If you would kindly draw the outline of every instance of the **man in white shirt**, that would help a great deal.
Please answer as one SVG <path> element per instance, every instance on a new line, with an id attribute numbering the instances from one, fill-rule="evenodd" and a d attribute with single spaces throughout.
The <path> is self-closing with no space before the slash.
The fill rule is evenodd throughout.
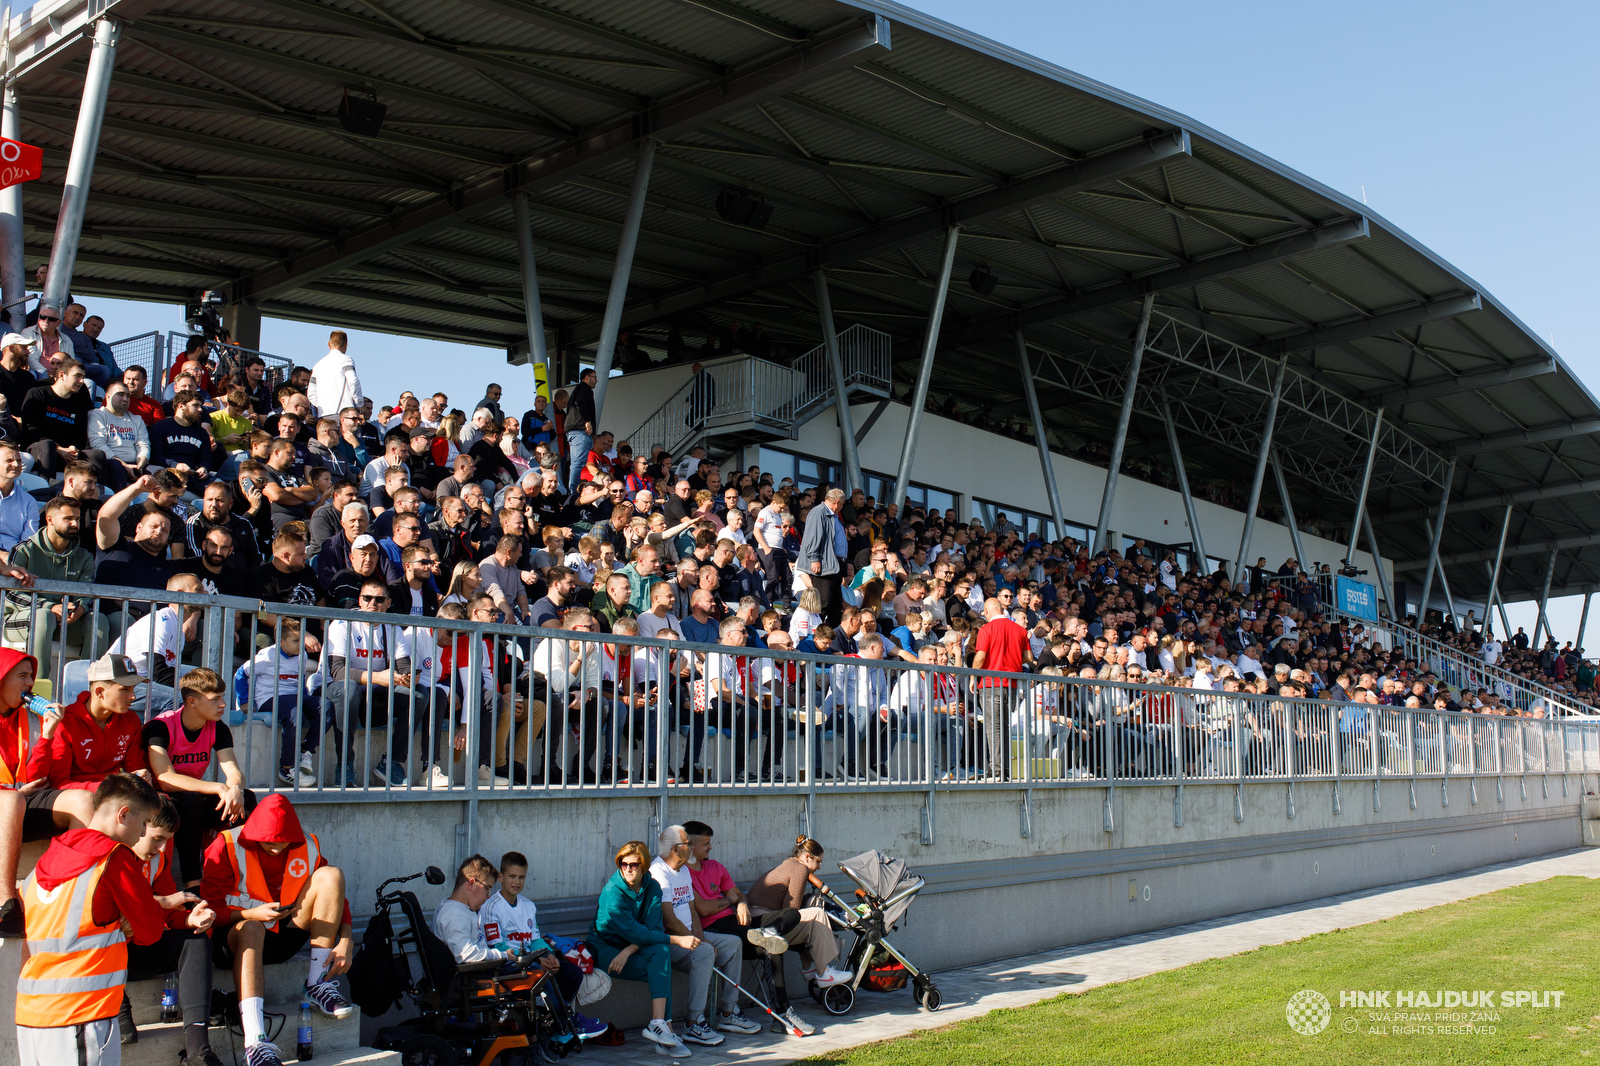
<path id="1" fill-rule="evenodd" d="M 1249 651 L 1241 649 L 1234 661 L 1234 667 L 1241 677 L 1249 681 L 1248 674 L 1253 673 L 1259 678 L 1265 676 L 1265 672 L 1260 662 L 1253 658 Z"/>
<path id="2" fill-rule="evenodd" d="M 319 416 L 335 416 L 346 407 L 360 407 L 364 400 L 359 379 L 352 359 L 347 355 L 348 339 L 346 332 L 336 330 L 330 333 L 328 352 L 315 364 L 307 390 L 307 398 Z"/>
<path id="3" fill-rule="evenodd" d="M 652 862 L 650 873 L 662 889 L 662 907 L 665 930 L 669 935 L 697 937 L 702 943 L 692 950 L 672 945 L 672 967 L 689 975 L 688 1024 L 681 1037 L 685 1042 L 708 1046 L 720 1045 L 725 1039 L 717 1030 L 751 1033 L 762 1029 L 739 1011 L 739 989 L 726 979 L 722 984 L 719 1015 L 715 1031 L 707 1022 L 706 1009 L 712 967 L 732 976 L 742 968 L 742 943 L 739 937 L 705 931 L 692 904 L 695 896 L 691 873 L 687 866 L 691 853 L 688 835 L 682 825 L 673 825 L 660 832 L 658 857 Z"/>
<path id="4" fill-rule="evenodd" d="M 375 729 L 388 725 L 387 752 L 371 768 L 377 782 L 403 788 L 409 785 L 406 770 L 411 734 L 411 704 L 408 689 L 412 669 L 411 652 L 404 628 L 384 623 L 390 603 L 388 589 L 380 574 L 366 579 L 358 593 L 358 613 L 370 615 L 375 621 L 333 620 L 326 628 L 324 647 L 326 658 L 324 690 L 325 710 L 336 724 L 336 737 L 344 722 Z M 338 737 L 343 753 L 345 783 L 348 788 L 356 785 L 353 746 L 343 737 Z"/>
<path id="5" fill-rule="evenodd" d="M 1482 658 L 1486 665 L 1493 666 L 1497 664 L 1504 648 L 1500 641 L 1495 640 L 1492 630 L 1486 630 L 1486 638 L 1482 646 L 1481 652 Z"/>
<path id="6" fill-rule="evenodd" d="M 199 606 L 169 604 L 155 610 L 136 621 L 113 643 L 109 652 L 131 658 L 139 675 L 149 680 L 147 694 L 135 695 L 132 708 L 142 714 L 147 706 L 154 712 L 169 711 L 176 703 L 176 674 L 186 640 L 197 638 L 202 610 Z M 202 592 L 199 578 L 192 574 L 178 574 L 167 580 L 167 591 L 197 594 Z"/>
<path id="7" fill-rule="evenodd" d="M 514 952 L 489 946 L 477 914 L 494 892 L 498 872 L 482 855 L 472 855 L 458 869 L 452 894 L 437 906 L 433 921 L 433 931 L 451 951 L 458 965 L 509 960 L 515 956 Z"/>

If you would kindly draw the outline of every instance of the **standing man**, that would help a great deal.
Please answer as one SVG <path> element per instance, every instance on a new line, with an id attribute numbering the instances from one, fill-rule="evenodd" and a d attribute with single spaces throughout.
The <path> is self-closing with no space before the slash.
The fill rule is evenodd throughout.
<path id="1" fill-rule="evenodd" d="M 359 379 L 353 361 L 347 354 L 348 338 L 344 331 L 331 331 L 328 343 L 329 350 L 311 371 L 305 394 L 318 415 L 332 416 L 351 406 L 359 407 L 364 400 Z"/>
<path id="2" fill-rule="evenodd" d="M 580 382 L 572 391 L 566 414 L 566 436 L 570 464 L 567 481 L 568 492 L 575 493 L 590 450 L 593 444 L 596 427 L 596 414 L 594 406 L 594 386 L 598 380 L 596 371 L 592 368 L 586 368 L 580 377 Z"/>
<path id="3" fill-rule="evenodd" d="M 984 603 L 985 624 L 977 631 L 973 669 L 1015 673 L 1033 661 L 1028 631 L 1007 616 L 998 599 L 989 597 Z M 976 679 L 984 716 L 984 733 L 987 741 L 990 779 L 1010 780 L 1009 736 L 1010 690 L 1014 684 L 1013 680 L 986 676 Z"/>
<path id="4" fill-rule="evenodd" d="M 839 515 L 844 505 L 845 495 L 841 489 L 833 488 L 826 493 L 823 503 L 812 508 L 808 514 L 800 549 L 799 565 L 805 573 L 809 574 L 822 602 L 824 621 L 835 628 L 839 625 L 843 603 L 841 593 L 844 561 L 848 549 L 846 536 Z"/>

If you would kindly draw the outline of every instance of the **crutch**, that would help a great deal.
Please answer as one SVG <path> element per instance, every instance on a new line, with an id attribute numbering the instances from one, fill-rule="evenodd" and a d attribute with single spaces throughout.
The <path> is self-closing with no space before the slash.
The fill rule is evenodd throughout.
<path id="1" fill-rule="evenodd" d="M 804 1033 L 781 1016 L 775 1012 L 772 1008 L 718 968 L 713 964 L 713 971 L 768 1013 L 771 1017 L 782 1025 L 789 1034 L 798 1037 L 805 1037 Z"/>

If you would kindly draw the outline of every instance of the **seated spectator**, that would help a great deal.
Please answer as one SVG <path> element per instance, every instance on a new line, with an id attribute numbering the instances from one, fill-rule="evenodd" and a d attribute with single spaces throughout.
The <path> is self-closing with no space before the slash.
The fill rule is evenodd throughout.
<path id="1" fill-rule="evenodd" d="M 593 641 L 550 638 L 542 641 L 534 650 L 533 667 L 545 685 L 550 742 L 544 768 L 548 783 L 563 784 L 572 779 L 572 760 L 568 730 L 581 734 L 580 775 L 584 784 L 597 784 L 596 770 L 592 767 L 598 747 L 601 711 L 600 696 L 604 683 L 601 644 Z M 595 633 L 597 623 L 587 609 L 577 608 L 569 611 L 560 619 L 559 628 L 577 633 Z"/>
<path id="2" fill-rule="evenodd" d="M 372 775 L 381 783 L 405 788 L 412 719 L 408 688 L 412 666 L 408 641 L 401 627 L 385 622 L 389 605 L 388 586 L 380 577 L 367 578 L 360 590 L 357 612 L 372 616 L 372 621 L 335 620 L 327 625 L 327 680 L 324 685 L 327 713 L 331 718 L 340 747 L 346 787 L 356 787 L 355 754 L 351 738 L 339 735 L 346 722 L 372 728 L 388 727 L 388 751 L 372 768 Z"/>
<path id="3" fill-rule="evenodd" d="M 17 414 L 22 424 L 23 439 L 34 459 L 38 473 L 52 480 L 59 475 L 67 463 L 81 457 L 95 466 L 97 475 L 103 482 L 109 481 L 104 451 L 91 453 L 88 440 L 89 413 L 94 403 L 90 393 L 84 386 L 83 366 L 75 359 L 68 357 L 60 360 L 60 368 L 47 383 L 36 386 L 27 393 Z"/>
<path id="4" fill-rule="evenodd" d="M 100 584 L 155 589 L 163 589 L 176 569 L 166 556 L 172 521 L 164 511 L 148 510 L 138 519 L 131 541 L 124 534 L 121 518 L 135 497 L 153 487 L 154 478 L 146 474 L 104 502 L 96 519 L 96 542 L 100 552 L 95 571 L 95 582 Z M 0 446 L 0 457 L 5 453 Z"/>
<path id="5" fill-rule="evenodd" d="M 87 673 L 88 689 L 63 711 L 62 718 L 51 739 L 49 758 L 49 788 L 94 790 L 108 775 L 124 771 L 150 779 L 143 747 L 139 742 L 141 724 L 138 715 L 131 713 L 136 688 L 144 682 L 129 658 L 111 653 L 91 664 Z"/>
<path id="6" fill-rule="evenodd" d="M 644 842 L 630 840 L 613 856 L 616 869 L 602 889 L 591 930 L 585 939 L 595 954 L 596 963 L 616 977 L 648 983 L 652 1018 L 641 1034 L 670 1058 L 687 1058 L 691 1053 L 671 1027 L 672 957 L 674 949 L 684 952 L 687 959 L 701 952 L 708 968 L 715 952 L 693 935 L 675 935 L 665 932 L 662 888 L 650 873 L 651 857 Z"/>
<path id="7" fill-rule="evenodd" d="M 354 1013 L 333 979 L 348 970 L 352 955 L 351 912 L 346 900 L 344 871 L 329 864 L 327 849 L 315 835 L 305 832 L 290 801 L 277 792 L 264 798 L 240 828 L 223 830 L 206 849 L 201 896 L 218 915 L 212 938 L 214 964 L 231 968 L 237 991 L 247 1066 L 280 1066 L 281 1054 L 267 1038 L 264 1014 L 265 966 L 289 962 L 311 943 L 304 997 L 328 1018 L 343 1019 Z M 268 899 L 256 899 L 252 893 L 264 889 Z"/>
<path id="8" fill-rule="evenodd" d="M 683 826 L 675 825 L 662 830 L 658 855 L 649 870 L 662 892 L 661 908 L 664 931 L 675 937 L 688 937 L 699 942 L 692 948 L 672 944 L 672 967 L 689 975 L 687 1025 L 681 1038 L 686 1042 L 715 1047 L 725 1041 L 717 1030 L 747 1033 L 760 1032 L 760 1026 L 744 1016 L 738 1005 L 739 991 L 731 981 L 723 981 L 715 1029 L 706 1017 L 710 979 L 714 968 L 735 978 L 742 972 L 742 937 L 705 930 L 693 906 L 695 891 L 692 876 L 687 866 L 690 856 L 689 837 Z"/>
<path id="9" fill-rule="evenodd" d="M 235 756 L 231 729 L 221 720 L 227 708 L 226 684 L 213 670 L 201 667 L 187 673 L 179 682 L 180 706 L 154 717 L 143 729 L 141 740 L 146 749 L 148 765 L 158 787 L 173 802 L 180 820 L 176 835 L 177 862 L 186 888 L 198 889 L 202 878 L 201 859 L 208 833 L 241 823 L 256 806 L 256 795 L 244 786 L 244 775 Z M 214 763 L 219 768 L 218 781 L 205 780 Z"/>
<path id="10" fill-rule="evenodd" d="M 143 419 L 129 410 L 130 392 L 121 381 L 114 381 L 106 392 L 103 406 L 89 412 L 87 431 L 89 449 L 101 451 L 107 458 L 104 467 L 108 487 L 117 492 L 142 474 L 150 461 L 151 447 L 147 427 Z"/>
<path id="11" fill-rule="evenodd" d="M 150 428 L 150 464 L 152 468 L 162 469 L 169 468 L 182 473 L 199 482 L 208 481 L 212 465 L 212 455 L 215 447 L 200 395 L 193 390 L 185 389 L 177 393 L 173 401 L 173 413 Z"/>
<path id="12" fill-rule="evenodd" d="M 431 549 L 424 544 L 413 544 L 403 549 L 401 561 L 403 580 L 390 586 L 391 609 L 396 613 L 433 617 L 437 614 L 438 594 L 433 578 L 437 563 Z"/>
<path id="13" fill-rule="evenodd" d="M 141 366 L 136 365 L 128 368 L 122 373 L 122 381 L 129 391 L 129 411 L 143 421 L 148 429 L 165 417 L 161 404 L 154 398 L 147 394 L 148 372 Z"/>
<path id="14" fill-rule="evenodd" d="M 278 531 L 271 541 L 271 558 L 251 572 L 250 583 L 263 602 L 307 606 L 320 604 L 324 598 L 324 589 L 314 571 L 306 565 L 306 546 L 299 525 L 289 524 Z M 272 615 L 263 613 L 259 616 L 263 625 L 272 626 Z"/>
<path id="15" fill-rule="evenodd" d="M 251 411 L 249 395 L 243 387 L 235 387 L 224 396 L 221 409 L 210 413 L 209 418 L 211 432 L 217 447 L 229 456 L 248 451 L 251 436 L 257 427 Z"/>
<path id="16" fill-rule="evenodd" d="M 82 657 L 98 657 L 110 642 L 108 618 L 98 612 L 91 614 L 92 602 L 65 597 L 38 597 L 34 599 L 13 596 L 5 598 L 5 636 L 8 641 L 25 644 L 39 662 L 50 663 L 51 642 L 59 636 L 63 660 L 67 657 L 66 645 L 78 645 Z M 88 585 L 94 577 L 94 556 L 79 546 L 79 502 L 69 496 L 52 497 L 44 512 L 45 523 L 37 533 L 11 550 L 12 564 L 26 570 L 37 579 Z"/>
<path id="17" fill-rule="evenodd" d="M 142 713 L 146 708 L 159 712 L 172 708 L 177 700 L 175 683 L 185 645 L 198 637 L 203 608 L 195 604 L 163 603 L 131 624 L 112 644 L 111 651 L 116 655 L 126 655 L 140 676 L 149 681 L 148 692 L 135 698 L 134 705 Z M 200 580 L 194 574 L 180 573 L 168 579 L 166 591 L 198 596 L 201 591 Z"/>
<path id="18" fill-rule="evenodd" d="M 10 441 L 0 441 L 0 560 L 8 559 L 10 553 L 17 545 L 33 536 L 39 529 L 40 502 L 19 486 L 18 477 L 22 473 L 21 454 L 17 445 Z"/>
<path id="19" fill-rule="evenodd" d="M 8 411 L 15 413 L 19 412 L 28 392 L 39 385 L 39 380 L 28 364 L 29 341 L 25 336 L 9 331 L 0 339 L 0 397 L 6 398 Z"/>
<path id="20" fill-rule="evenodd" d="M 261 649 L 241 671 L 246 677 L 239 703 L 253 707 L 256 713 L 269 721 L 276 715 L 280 745 L 278 778 L 284 785 L 307 789 L 316 785 L 315 760 L 326 727 L 321 714 L 320 689 L 309 689 L 304 676 L 315 670 L 316 662 L 302 654 L 302 622 L 297 618 L 280 618 L 275 625 L 276 641 Z M 305 724 L 302 730 L 299 724 L 303 717 Z"/>
<path id="21" fill-rule="evenodd" d="M 272 443 L 263 473 L 265 480 L 261 490 L 271 505 L 272 524 L 275 530 L 290 522 L 303 522 L 309 518 L 311 506 L 318 502 L 321 494 L 315 486 L 307 483 L 296 461 L 296 447 L 292 440 L 278 438 Z"/>
<path id="22" fill-rule="evenodd" d="M 499 871 L 482 855 L 472 855 L 457 868 L 453 891 L 437 906 L 432 924 L 433 931 L 451 952 L 458 966 L 490 962 L 513 962 L 520 952 L 508 947 L 490 947 L 479 913 L 486 902 L 494 895 Z"/>
<path id="23" fill-rule="evenodd" d="M 824 854 L 822 846 L 815 840 L 802 836 L 797 840 L 791 857 L 758 879 L 750 889 L 748 900 L 753 919 L 766 923 L 758 930 L 752 930 L 751 938 L 754 943 L 756 933 L 761 933 L 763 945 L 770 940 L 764 934 L 780 916 L 787 925 L 787 909 L 797 912 L 799 920 L 790 930 L 782 934 L 789 945 L 801 949 L 802 977 L 823 987 L 852 980 L 853 972 L 836 970 L 830 963 L 837 957 L 837 941 L 822 909 L 804 907 L 810 882 L 821 867 Z"/>

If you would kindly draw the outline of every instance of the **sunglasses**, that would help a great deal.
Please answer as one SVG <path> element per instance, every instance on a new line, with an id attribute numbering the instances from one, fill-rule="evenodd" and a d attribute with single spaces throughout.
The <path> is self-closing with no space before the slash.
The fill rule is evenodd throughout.
<path id="1" fill-rule="evenodd" d="M 55 322 L 60 321 L 59 317 L 53 316 L 47 316 L 42 314 L 38 316 L 39 320 L 49 322 Z"/>
<path id="2" fill-rule="evenodd" d="M 619 863 L 619 869 L 625 870 L 638 869 L 642 864 L 639 862 L 636 861 L 632 862 L 625 862 Z"/>
<path id="3" fill-rule="evenodd" d="M 358 600 L 363 603 L 380 604 L 386 600 L 387 596 L 375 596 L 361 595 Z"/>

